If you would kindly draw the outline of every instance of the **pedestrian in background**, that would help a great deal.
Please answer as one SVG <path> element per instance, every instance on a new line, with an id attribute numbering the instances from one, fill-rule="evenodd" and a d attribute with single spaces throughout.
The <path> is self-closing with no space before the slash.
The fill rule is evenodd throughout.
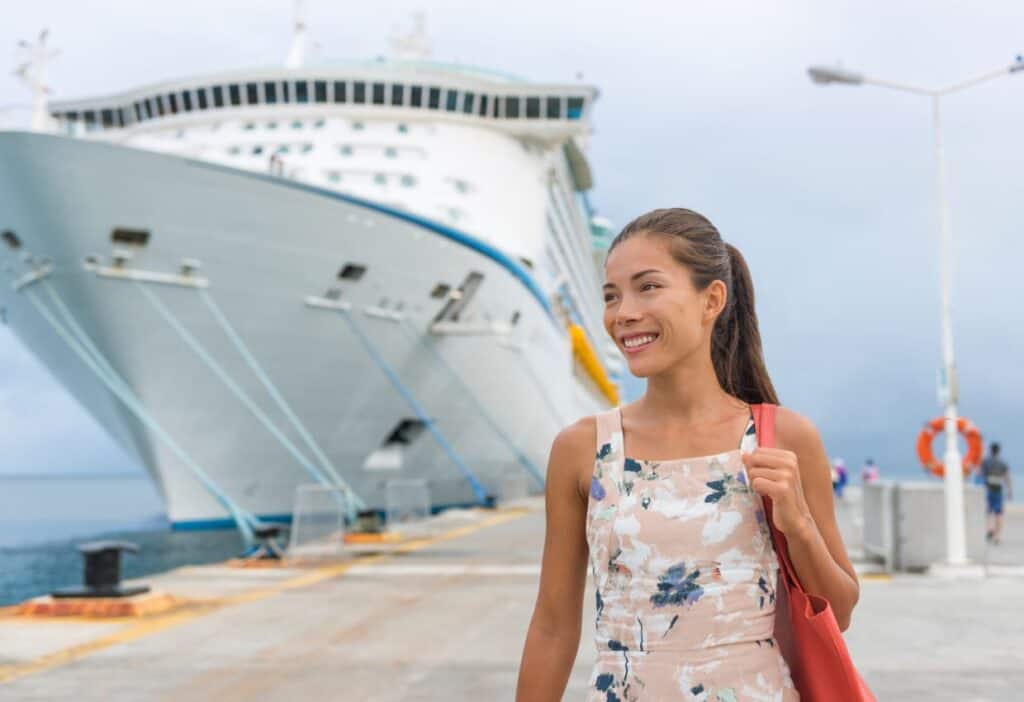
<path id="1" fill-rule="evenodd" d="M 880 479 L 880 470 L 872 458 L 867 458 L 865 463 L 861 471 L 861 476 L 863 484 L 872 484 L 876 482 Z"/>
<path id="2" fill-rule="evenodd" d="M 986 535 L 987 539 L 998 546 L 1001 537 L 1004 494 L 1005 488 L 1006 498 L 1012 500 L 1012 485 L 1008 465 L 1000 458 L 1000 444 L 994 441 L 990 446 L 990 455 L 981 463 L 980 474 L 986 485 L 988 530 Z"/>

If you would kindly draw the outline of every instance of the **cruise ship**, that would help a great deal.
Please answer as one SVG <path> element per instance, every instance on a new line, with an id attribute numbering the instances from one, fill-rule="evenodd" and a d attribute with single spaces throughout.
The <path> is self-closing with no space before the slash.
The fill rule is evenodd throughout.
<path id="1" fill-rule="evenodd" d="M 388 486 L 410 479 L 427 481 L 432 508 L 490 503 L 517 474 L 535 495 L 542 491 L 548 449 L 560 427 L 617 403 L 624 358 L 602 329 L 599 270 L 612 232 L 587 199 L 594 180 L 585 155 L 597 89 L 577 81 L 544 84 L 486 70 L 434 61 L 420 20 L 411 33 L 394 39 L 392 57 L 315 66 L 305 61 L 305 25 L 297 21 L 290 53 L 282 66 L 190 76 L 94 97 L 48 101 L 45 34 L 20 71 L 36 95 L 33 129 L 0 131 L 0 313 L 3 321 L 128 455 L 151 474 L 177 530 L 289 520 L 297 486 L 311 483 L 335 487 L 349 495 L 348 512 L 385 509 Z"/>

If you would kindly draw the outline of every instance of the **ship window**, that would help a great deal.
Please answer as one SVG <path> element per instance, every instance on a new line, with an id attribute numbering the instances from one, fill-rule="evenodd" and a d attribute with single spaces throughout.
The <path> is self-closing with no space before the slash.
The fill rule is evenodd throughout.
<path id="1" fill-rule="evenodd" d="M 584 99 L 579 97 L 570 97 L 568 100 L 568 104 L 567 115 L 569 119 L 574 120 L 580 119 L 582 115 L 584 103 Z"/>
<path id="2" fill-rule="evenodd" d="M 313 123 L 313 127 L 316 129 L 322 129 L 325 125 L 325 120 L 323 119 L 318 119 Z"/>
<path id="3" fill-rule="evenodd" d="M 347 84 L 343 81 L 334 81 L 334 103 L 343 103 L 347 102 Z"/>
<path id="4" fill-rule="evenodd" d="M 295 84 L 295 101 L 298 103 L 309 103 L 308 83 L 305 81 L 297 81 Z"/>
<path id="5" fill-rule="evenodd" d="M 459 179 L 455 179 L 453 182 L 456 191 L 461 194 L 466 194 L 469 190 L 469 186 L 467 182 L 463 180 Z"/>
<path id="6" fill-rule="evenodd" d="M 264 88 L 265 102 L 268 104 L 276 104 L 277 100 L 277 84 L 274 82 L 264 82 Z"/>
<path id="7" fill-rule="evenodd" d="M 240 154 L 241 149 L 237 146 L 233 146 L 229 148 L 228 147 L 227 153 L 230 155 L 236 155 Z"/>
<path id="8" fill-rule="evenodd" d="M 291 103 L 291 83 L 286 81 L 281 83 L 281 89 L 282 102 L 287 103 Z"/>
<path id="9" fill-rule="evenodd" d="M 255 129 L 255 123 L 251 122 L 246 122 L 243 126 L 244 131 L 245 130 L 250 131 Z"/>
<path id="10" fill-rule="evenodd" d="M 546 117 L 549 119 L 561 119 L 561 97 L 549 97 L 546 98 Z"/>
<path id="11" fill-rule="evenodd" d="M 397 106 L 402 106 L 404 103 L 404 86 L 400 84 L 395 84 L 391 86 L 391 104 Z"/>
<path id="12" fill-rule="evenodd" d="M 499 96 L 494 96 L 490 103 L 492 103 L 491 116 L 495 118 L 499 118 L 499 112 L 500 106 L 502 102 Z"/>
<path id="13" fill-rule="evenodd" d="M 330 171 L 328 174 L 328 180 L 335 183 L 340 182 L 341 178 L 340 172 L 336 171 Z"/>
<path id="14" fill-rule="evenodd" d="M 473 102 L 475 96 L 473 92 L 466 92 L 464 95 L 464 101 L 462 111 L 467 114 L 473 114 Z"/>
<path id="15" fill-rule="evenodd" d="M 540 97 L 526 97 L 526 117 L 529 119 L 533 119 L 540 118 Z"/>
<path id="16" fill-rule="evenodd" d="M 302 121 L 300 120 L 296 120 L 291 123 L 291 127 L 294 129 L 302 129 L 304 125 Z"/>
<path id="17" fill-rule="evenodd" d="M 117 126 L 121 127 L 125 127 L 125 113 L 124 108 L 119 108 L 116 112 L 117 122 Z"/>
<path id="18" fill-rule="evenodd" d="M 363 82 L 355 82 L 353 85 L 353 102 L 357 104 L 364 104 L 366 101 L 366 84 Z"/>
<path id="19" fill-rule="evenodd" d="M 358 281 L 363 277 L 367 269 L 365 265 L 353 264 L 349 263 L 344 266 L 338 274 L 338 278 L 342 279 Z"/>
<path id="20" fill-rule="evenodd" d="M 401 420 L 385 440 L 384 446 L 398 444 L 409 445 L 425 430 L 425 424 L 421 419 L 407 418 Z"/>
<path id="21" fill-rule="evenodd" d="M 518 322 L 520 318 L 520 312 L 515 310 L 511 318 L 510 323 L 514 327 Z"/>
<path id="22" fill-rule="evenodd" d="M 327 85 L 326 81 L 314 81 L 314 101 L 318 103 L 327 103 Z"/>
<path id="23" fill-rule="evenodd" d="M 409 103 L 411 107 L 422 107 L 423 90 L 422 86 L 411 86 L 410 93 L 410 99 Z"/>
<path id="24" fill-rule="evenodd" d="M 399 123 L 397 126 L 397 131 L 400 133 L 408 133 L 409 129 L 408 125 L 404 123 Z"/>
<path id="25" fill-rule="evenodd" d="M 346 156 L 351 156 L 353 153 L 353 147 L 350 145 L 342 145 L 339 150 L 341 155 Z"/>
<path id="26" fill-rule="evenodd" d="M 166 97 L 169 112 L 172 114 L 176 114 L 179 111 L 177 95 L 175 94 L 168 94 Z"/>
<path id="27" fill-rule="evenodd" d="M 258 84 L 254 82 L 250 82 L 246 84 L 246 94 L 247 104 L 252 105 L 259 104 Z"/>
<path id="28" fill-rule="evenodd" d="M 505 98 L 504 111 L 504 116 L 510 119 L 514 119 L 519 117 L 520 98 L 516 97 L 508 96 Z"/>
<path id="29" fill-rule="evenodd" d="M 152 119 L 154 112 L 151 99 L 148 99 L 143 102 L 145 113 L 147 119 Z"/>
<path id="30" fill-rule="evenodd" d="M 252 148 L 252 155 L 261 155 L 263 152 L 263 146 L 257 145 Z"/>
<path id="31" fill-rule="evenodd" d="M 398 153 L 396 148 L 392 147 L 386 147 L 384 150 L 384 155 L 389 158 L 393 158 L 397 157 Z"/>
<path id="32" fill-rule="evenodd" d="M 519 260 L 526 267 L 531 270 L 534 268 L 533 262 L 529 259 L 524 257 L 520 257 Z"/>
<path id="33" fill-rule="evenodd" d="M 143 119 L 141 107 L 140 103 L 136 102 L 134 105 L 135 116 L 137 121 L 141 122 Z"/>
<path id="34" fill-rule="evenodd" d="M 408 187 L 412 187 L 416 185 L 416 180 L 415 176 L 408 174 L 403 174 L 400 181 L 402 186 Z"/>
<path id="35" fill-rule="evenodd" d="M 441 299 L 447 296 L 450 290 L 451 289 L 449 285 L 441 283 L 437 283 L 431 292 L 431 297 L 437 299 Z"/>
<path id="36" fill-rule="evenodd" d="M 277 129 L 278 127 L 278 122 L 274 121 L 273 121 L 266 123 L 266 128 L 272 130 Z"/>
<path id="37" fill-rule="evenodd" d="M 239 84 L 229 84 L 229 94 L 230 102 L 232 106 L 237 106 L 241 105 L 241 92 Z"/>
<path id="38" fill-rule="evenodd" d="M 479 104 L 478 115 L 486 117 L 487 113 L 488 103 L 488 95 L 481 95 L 479 100 Z"/>
<path id="39" fill-rule="evenodd" d="M 454 90 L 448 90 L 446 94 L 446 110 L 452 112 L 456 111 L 458 107 L 458 103 L 459 93 Z"/>
<path id="40" fill-rule="evenodd" d="M 385 104 L 385 85 L 382 83 L 372 83 L 372 104 L 381 105 Z"/>
<path id="41" fill-rule="evenodd" d="M 440 105 L 440 99 L 441 89 L 438 87 L 429 87 L 428 96 L 428 109 L 438 109 Z"/>
<path id="42" fill-rule="evenodd" d="M 289 153 L 290 149 L 288 145 L 281 145 L 277 148 L 276 152 L 280 154 L 284 154 Z"/>
<path id="43" fill-rule="evenodd" d="M 375 184 L 382 185 L 387 184 L 387 176 L 382 173 L 374 174 L 373 180 Z"/>
<path id="44" fill-rule="evenodd" d="M 310 153 L 313 149 L 313 144 L 311 143 L 304 143 L 301 148 L 302 153 Z"/>
<path id="45" fill-rule="evenodd" d="M 122 228 L 115 228 L 111 234 L 111 241 L 118 244 L 125 244 L 139 246 L 145 246 L 148 242 L 150 234 L 148 230 Z"/>
<path id="46" fill-rule="evenodd" d="M 352 129 L 358 131 L 365 130 L 365 124 L 361 121 L 356 121 L 352 123 Z"/>
<path id="47" fill-rule="evenodd" d="M 155 98 L 155 103 L 157 107 L 157 111 L 160 116 L 163 116 L 165 113 L 165 102 L 163 96 L 159 96 Z"/>
<path id="48" fill-rule="evenodd" d="M 218 86 L 213 87 L 213 102 L 215 107 L 219 108 L 224 106 L 225 104 L 223 86 Z"/>
<path id="49" fill-rule="evenodd" d="M 206 90 L 207 89 L 201 88 L 197 90 L 197 94 L 198 108 L 201 110 L 206 110 L 208 107 L 207 95 Z"/>
<path id="50" fill-rule="evenodd" d="M 191 94 L 189 91 L 183 91 L 181 95 L 182 99 L 183 111 L 192 111 L 193 109 Z"/>
<path id="51" fill-rule="evenodd" d="M 18 249 L 22 246 L 20 240 L 14 232 L 9 230 L 7 230 L 2 233 L 2 240 L 12 249 Z"/>

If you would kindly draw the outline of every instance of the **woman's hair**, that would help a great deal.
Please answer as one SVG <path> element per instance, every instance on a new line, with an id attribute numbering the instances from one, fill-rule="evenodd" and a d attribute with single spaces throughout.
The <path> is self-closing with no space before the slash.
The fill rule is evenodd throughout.
<path id="1" fill-rule="evenodd" d="M 765 365 L 755 309 L 753 283 L 745 261 L 738 249 L 722 240 L 720 233 L 708 219 L 696 212 L 681 208 L 667 208 L 654 210 L 638 217 L 628 224 L 611 243 L 608 252 L 627 239 L 643 234 L 665 237 L 673 259 L 690 270 L 693 285 L 702 292 L 714 279 L 722 280 L 728 291 L 726 306 L 717 318 L 712 332 L 711 347 L 712 362 L 719 382 L 726 392 L 751 404 L 764 402 L 778 404 L 777 396 Z"/>

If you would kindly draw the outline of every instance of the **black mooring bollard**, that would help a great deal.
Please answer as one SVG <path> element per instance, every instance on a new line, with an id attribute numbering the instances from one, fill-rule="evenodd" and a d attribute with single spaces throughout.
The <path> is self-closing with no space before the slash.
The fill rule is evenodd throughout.
<path id="1" fill-rule="evenodd" d="M 129 542 L 107 541 L 96 541 L 80 544 L 77 548 L 84 556 L 84 586 L 53 591 L 51 595 L 56 598 L 87 597 L 124 597 L 144 593 L 151 589 L 147 586 L 137 586 L 125 587 L 120 584 L 121 551 L 136 553 L 140 550 L 136 544 Z"/>

